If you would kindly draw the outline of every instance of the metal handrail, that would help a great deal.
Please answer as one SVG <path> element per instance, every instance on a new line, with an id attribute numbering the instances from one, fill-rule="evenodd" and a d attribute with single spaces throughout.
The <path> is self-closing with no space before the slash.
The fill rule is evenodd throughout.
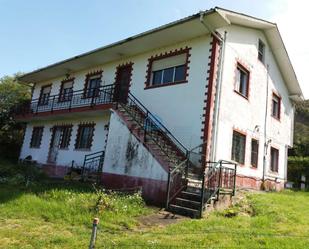
<path id="1" fill-rule="evenodd" d="M 222 186 L 222 171 L 233 171 L 233 181 L 232 194 L 235 195 L 236 183 L 236 179 L 237 163 L 230 161 L 224 160 L 220 160 L 217 162 L 213 162 L 209 161 L 206 163 L 211 164 L 213 164 L 206 173 L 204 173 L 202 186 L 201 201 L 201 207 L 200 211 L 201 217 L 205 206 L 205 204 L 209 203 L 212 199 L 214 197 L 217 195 L 217 199 L 220 192 L 220 190 Z M 219 170 L 219 179 L 214 179 L 216 180 L 214 188 L 212 192 L 206 201 L 204 201 L 205 182 L 207 178 L 207 185 L 208 183 L 207 189 L 211 191 L 210 182 L 213 177 L 217 178 L 217 175 L 216 175 Z M 234 168 L 223 166 L 226 165 L 232 165 L 235 167 Z"/>
<path id="2" fill-rule="evenodd" d="M 15 108 L 15 114 L 21 114 L 34 113 L 34 114 L 42 112 L 52 112 L 58 110 L 70 110 L 78 107 L 89 106 L 94 106 L 98 104 L 105 104 L 113 102 L 114 84 L 108 84 L 95 89 L 96 91 L 91 92 L 91 96 L 87 96 L 87 90 L 81 90 L 73 91 L 65 96 L 61 93 L 52 95 L 50 95 L 42 100 L 42 98 L 37 98 L 32 100 L 26 104 L 24 104 Z"/>
<path id="3" fill-rule="evenodd" d="M 165 134 L 166 134 L 180 146 L 184 153 L 187 153 L 188 151 L 188 150 L 173 134 L 163 125 L 161 121 L 160 121 L 144 106 L 133 94 L 129 93 L 128 96 L 133 99 L 133 101 L 137 103 L 143 110 L 142 110 L 146 115 L 145 119 L 150 117 L 150 119 L 153 119 L 153 125 L 155 125 L 158 129 L 163 130 Z"/>
<path id="4" fill-rule="evenodd" d="M 73 95 L 77 93 L 85 93 L 88 91 L 84 89 L 80 89 L 82 90 L 76 90 L 71 92 L 70 95 Z M 107 84 L 109 85 L 104 85 L 97 88 L 96 89 L 100 90 L 104 90 L 102 89 L 115 85 L 113 84 Z M 57 94 L 49 95 L 49 99 L 52 99 L 54 97 L 59 97 L 59 98 L 61 97 L 61 93 Z M 31 101 L 32 102 L 30 103 L 35 102 L 40 100 L 40 96 L 39 98 L 32 99 Z M 85 98 L 87 98 L 86 96 Z M 90 96 L 89 98 L 91 98 Z"/>

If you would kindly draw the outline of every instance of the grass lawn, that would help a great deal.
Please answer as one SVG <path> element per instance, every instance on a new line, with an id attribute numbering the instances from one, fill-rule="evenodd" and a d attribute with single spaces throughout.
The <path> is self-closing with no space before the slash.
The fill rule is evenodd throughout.
<path id="1" fill-rule="evenodd" d="M 19 185 L 0 183 L 0 248 L 87 248 L 90 238 L 92 217 L 100 217 L 97 244 L 97 248 L 242 248 L 246 249 L 257 248 L 267 248 L 271 249 L 280 248 L 309 248 L 309 193 L 286 191 L 279 193 L 248 193 L 244 199 L 237 205 L 225 211 L 211 213 L 208 217 L 200 220 L 185 219 L 175 224 L 163 227 L 140 227 L 136 217 L 156 212 L 156 210 L 145 206 L 139 195 L 128 196 L 116 194 L 107 194 L 95 192 L 92 187 L 76 183 L 49 181 L 26 187 Z M 99 202 L 97 196 L 101 196 Z"/>

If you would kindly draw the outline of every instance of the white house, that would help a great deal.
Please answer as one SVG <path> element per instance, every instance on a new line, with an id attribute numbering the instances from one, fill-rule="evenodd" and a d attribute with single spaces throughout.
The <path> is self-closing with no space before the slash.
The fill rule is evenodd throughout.
<path id="1" fill-rule="evenodd" d="M 232 189 L 234 181 L 234 163 L 238 164 L 235 178 L 237 187 L 260 188 L 262 183 L 264 187 L 280 189 L 285 185 L 287 167 L 287 149 L 293 145 L 293 125 L 294 111 L 293 102 L 302 99 L 302 93 L 276 24 L 253 17 L 216 7 L 146 32 L 25 74 L 19 80 L 34 84 L 31 104 L 20 109 L 16 119 L 28 123 L 20 156 L 21 160 L 30 155 L 51 175 L 63 177 L 72 165 L 99 170 L 101 182 L 106 187 L 117 189 L 141 187 L 146 200 L 159 204 L 168 201 L 167 205 L 176 209 L 182 206 L 186 209 L 186 195 L 190 195 L 188 185 L 205 186 L 206 203 L 214 193 L 209 191 Z M 203 207 L 205 195 L 201 200 Z M 187 209 L 195 210 L 191 205 Z"/>

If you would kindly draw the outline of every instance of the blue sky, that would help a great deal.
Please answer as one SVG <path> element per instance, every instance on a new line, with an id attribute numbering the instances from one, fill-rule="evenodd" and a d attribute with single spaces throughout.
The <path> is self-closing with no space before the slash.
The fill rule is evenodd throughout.
<path id="1" fill-rule="evenodd" d="M 294 0 L 296 4 L 292 4 L 292 0 L 223 0 L 219 1 L 205 0 L 158 0 L 154 1 L 138 0 L 115 0 L 111 1 L 101 0 L 55 0 L 51 1 L 31 0 L 24 1 L 18 0 L 0 0 L 0 53 L 1 57 L 0 64 L 0 77 L 18 72 L 27 72 L 99 47 L 195 13 L 199 11 L 217 6 L 241 12 L 258 17 L 278 22 L 279 26 L 299 79 L 307 98 L 309 98 L 309 87 L 305 83 L 308 78 L 305 73 L 308 69 L 303 65 L 303 61 L 308 65 L 309 49 L 305 50 L 295 49 L 296 39 L 291 38 L 290 30 L 285 27 L 286 16 L 292 14 L 293 5 L 298 5 L 297 11 L 302 4 L 307 5 L 306 0 Z M 293 12 L 293 19 L 296 23 L 298 16 Z M 282 22 L 283 31 L 280 27 Z M 308 35 L 305 39 L 309 40 Z"/>

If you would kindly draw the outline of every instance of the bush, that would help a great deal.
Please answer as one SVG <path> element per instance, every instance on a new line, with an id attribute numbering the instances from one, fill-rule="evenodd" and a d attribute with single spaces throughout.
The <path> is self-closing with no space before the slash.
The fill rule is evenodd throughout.
<path id="1" fill-rule="evenodd" d="M 15 185 L 23 185 L 27 186 L 30 184 L 34 184 L 45 178 L 45 176 L 41 170 L 37 166 L 32 164 L 14 163 L 11 162 L 6 160 L 0 160 L 0 183 L 9 183 Z"/>
<path id="2" fill-rule="evenodd" d="M 309 157 L 289 157 L 288 162 L 288 172 L 287 177 L 289 182 L 290 181 L 294 183 L 294 187 L 296 188 L 300 188 L 301 182 L 301 177 L 303 174 L 306 178 L 306 182 L 305 182 L 307 189 L 309 185 Z"/>

